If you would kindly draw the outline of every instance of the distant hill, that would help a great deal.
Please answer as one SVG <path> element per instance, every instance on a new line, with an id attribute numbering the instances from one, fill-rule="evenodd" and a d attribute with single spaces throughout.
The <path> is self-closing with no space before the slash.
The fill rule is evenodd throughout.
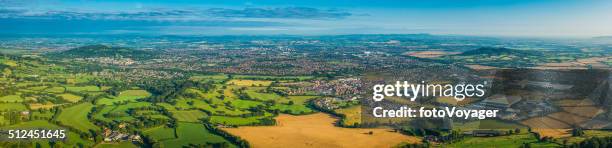
<path id="1" fill-rule="evenodd" d="M 506 48 L 488 47 L 482 47 L 477 49 L 464 52 L 454 56 L 464 56 L 483 55 L 490 55 L 488 56 L 497 55 L 508 54 L 512 55 L 521 56 L 529 56 L 538 55 L 542 54 L 536 51 L 532 51 L 518 50 Z"/>
<path id="2" fill-rule="evenodd" d="M 151 51 L 138 50 L 122 47 L 112 47 L 104 45 L 89 45 L 75 48 L 61 52 L 56 53 L 52 53 L 51 56 L 55 57 L 64 58 L 82 58 L 103 57 L 120 57 L 138 59 L 146 58 L 150 58 L 158 53 Z"/>
<path id="3" fill-rule="evenodd" d="M 593 37 L 593 39 L 612 39 L 612 36 L 596 36 L 598 37 Z"/>

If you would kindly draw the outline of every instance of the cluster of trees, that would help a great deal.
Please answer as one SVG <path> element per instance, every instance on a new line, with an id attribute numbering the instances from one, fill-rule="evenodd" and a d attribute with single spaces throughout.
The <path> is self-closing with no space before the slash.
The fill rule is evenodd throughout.
<path id="1" fill-rule="evenodd" d="M 194 148 L 212 148 L 210 147 L 215 148 L 229 148 L 230 146 L 231 145 L 225 142 L 215 143 L 206 142 L 205 144 L 190 144 L 187 146 L 185 147 Z"/>
<path id="2" fill-rule="evenodd" d="M 612 147 L 612 137 L 591 137 L 579 143 L 575 143 L 569 146 L 569 147 L 574 148 L 605 148 Z"/>
<path id="3" fill-rule="evenodd" d="M 0 111 L 0 115 L 4 118 L 3 119 L 9 121 L 7 122 L 0 122 L 0 126 L 11 125 L 20 123 L 24 121 L 35 120 L 50 120 L 50 118 L 46 117 L 35 116 L 30 113 L 30 115 L 23 115 L 21 111 Z M 58 109 L 54 108 L 50 108 L 52 109 L 38 109 L 37 112 L 44 113 L 50 112 L 54 112 Z"/>
<path id="4" fill-rule="evenodd" d="M 552 137 L 548 136 L 544 136 L 542 137 L 539 133 L 535 132 L 533 132 L 534 137 L 540 142 L 552 142 L 554 139 Z"/>
<path id="5" fill-rule="evenodd" d="M 4 120 L 8 120 L 9 121 L 8 124 L 11 125 L 20 123 L 22 121 L 22 117 L 21 112 L 13 111 L 9 111 L 11 112 L 6 112 L 2 113 Z M 0 123 L 0 125 L 5 126 L 2 124 L 6 124 L 4 123 Z"/>
<path id="6" fill-rule="evenodd" d="M 70 147 L 62 142 L 63 141 L 58 141 L 50 140 L 46 142 L 42 141 L 35 142 L 37 141 L 30 141 L 10 142 L 0 142 L 0 147 L 8 147 L 12 148 L 25 147 L 30 147 L 34 144 L 34 148 L 38 148 L 47 147 L 55 148 Z M 78 142 L 75 147 L 79 148 L 83 148 L 87 146 L 83 145 L 85 144 Z"/>
<path id="7" fill-rule="evenodd" d="M 17 91 L 18 93 L 18 89 L 14 87 L 2 86 L 0 86 L 1 90 L 0 88 L 0 96 L 12 95 L 16 94 Z"/>
<path id="8" fill-rule="evenodd" d="M 394 147 L 401 148 L 427 148 L 431 147 L 428 141 L 423 141 L 423 143 L 401 143 L 398 145 Z"/>
<path id="9" fill-rule="evenodd" d="M 254 76 L 252 77 L 239 77 L 239 79 L 243 79 L 256 80 L 273 81 L 300 81 L 300 78 L 296 77 L 281 77 L 283 76 L 275 77 L 260 77 Z M 229 75 L 233 77 L 232 78 L 236 76 Z"/>
<path id="10" fill-rule="evenodd" d="M 409 126 L 406 126 L 398 128 L 399 132 L 406 135 L 415 136 L 419 136 L 421 137 L 430 135 L 433 136 L 438 136 L 442 135 L 442 131 L 433 129 L 417 128 L 416 128 Z"/>
<path id="11" fill-rule="evenodd" d="M 463 134 L 458 131 L 454 130 L 452 130 L 448 135 L 444 136 L 443 137 L 445 138 L 441 138 L 442 142 L 452 143 L 463 140 L 466 137 Z"/>
<path id="12" fill-rule="evenodd" d="M 204 123 L 205 126 L 210 132 L 223 137 L 229 141 L 242 148 L 246 148 L 250 147 L 248 141 L 244 140 L 241 138 L 237 136 L 235 136 L 225 131 L 218 128 L 213 125 L 206 123 Z"/>
<path id="13" fill-rule="evenodd" d="M 5 64 L 4 62 L 0 62 L 0 76 L 2 76 L 2 78 L 8 78 L 13 76 L 13 72 L 12 71 L 13 69 L 14 68 L 9 65 Z M 8 56 L 4 54 L 3 53 L 1 57 L 0 55 L 0 61 L 3 61 L 3 59 L 9 59 L 13 58 L 12 56 Z"/>
<path id="14" fill-rule="evenodd" d="M 175 101 L 174 99 L 180 96 L 185 97 L 199 97 L 194 94 L 188 93 L 187 94 L 185 90 L 189 88 L 195 88 L 204 92 L 207 92 L 215 89 L 216 87 L 213 81 L 202 82 L 189 80 L 182 78 L 177 79 L 165 80 L 156 80 L 149 82 L 145 82 L 140 86 L 154 95 L 147 99 L 151 102 L 164 102 L 173 104 Z"/>
<path id="15" fill-rule="evenodd" d="M 582 128 L 576 127 L 578 128 L 573 128 L 571 132 L 572 136 L 576 137 L 577 136 L 583 136 L 584 134 L 584 132 Z"/>
<path id="16" fill-rule="evenodd" d="M 269 87 L 266 89 L 268 92 L 272 92 L 278 94 L 279 96 L 286 97 L 290 95 L 285 91 L 286 90 L 271 88 L 273 87 Z"/>

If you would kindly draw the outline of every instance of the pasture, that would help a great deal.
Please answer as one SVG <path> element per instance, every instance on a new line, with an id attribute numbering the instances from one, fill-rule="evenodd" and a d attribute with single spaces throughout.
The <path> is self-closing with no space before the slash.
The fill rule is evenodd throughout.
<path id="1" fill-rule="evenodd" d="M 612 132 L 608 130 L 584 130 L 584 134 L 583 136 L 573 137 L 570 135 L 571 131 L 572 130 L 568 129 L 563 132 L 566 133 L 566 136 L 559 138 L 559 141 L 568 140 L 568 143 L 576 143 L 581 142 L 587 139 L 587 138 L 596 137 L 607 137 L 612 136 Z"/>
<path id="2" fill-rule="evenodd" d="M 240 115 L 245 113 L 249 113 L 247 111 L 243 111 L 239 109 L 232 109 L 228 108 L 225 104 L 219 101 L 218 104 L 210 104 L 201 100 L 191 99 L 180 99 L 182 100 L 177 100 L 177 101 L 176 105 L 172 106 L 164 106 L 170 108 L 169 110 L 183 110 L 196 109 L 200 109 L 208 111 L 215 115 Z"/>
<path id="3" fill-rule="evenodd" d="M 210 121 L 210 123 L 216 124 L 229 125 L 238 126 L 251 125 L 258 124 L 260 119 L 265 117 L 260 116 L 246 117 L 241 117 L 221 116 L 211 116 Z"/>
<path id="4" fill-rule="evenodd" d="M 0 111 L 23 111 L 27 110 L 26 106 L 24 104 L 20 103 L 0 103 Z"/>
<path id="5" fill-rule="evenodd" d="M 4 117 L 5 116 L 0 116 L 0 125 L 9 124 L 10 123 L 9 120 L 5 120 Z"/>
<path id="6" fill-rule="evenodd" d="M 102 90 L 98 87 L 93 85 L 90 85 L 86 86 L 65 86 L 65 87 L 67 91 L 80 92 L 95 92 L 100 91 Z"/>
<path id="7" fill-rule="evenodd" d="M 298 115 L 311 113 L 315 112 L 313 110 L 309 108 L 304 105 L 300 104 L 293 104 L 289 105 L 285 104 L 275 104 L 275 105 L 270 108 L 273 109 L 277 109 L 281 111 L 282 112 L 294 115 Z"/>
<path id="8" fill-rule="evenodd" d="M 560 145 L 554 143 L 548 142 L 540 142 L 535 138 L 533 134 L 525 132 L 524 133 L 505 136 L 491 137 L 467 137 L 463 140 L 453 143 L 445 145 L 445 147 L 455 147 L 459 148 L 466 147 L 486 147 L 507 148 L 512 148 L 521 147 L 525 143 L 530 143 L 532 147 L 559 147 Z"/>
<path id="9" fill-rule="evenodd" d="M 97 100 L 96 104 L 113 105 L 114 103 L 125 102 L 132 102 L 137 100 L 138 99 L 145 98 L 150 96 L 152 95 L 148 92 L 144 90 L 127 90 L 120 92 L 121 93 L 117 96 L 114 96 L 110 98 L 104 98 Z"/>
<path id="10" fill-rule="evenodd" d="M 59 115 L 56 120 L 63 124 L 64 125 L 69 126 L 84 132 L 88 132 L 90 130 L 98 130 L 99 127 L 90 122 L 87 117 L 88 113 L 90 112 L 93 107 L 93 104 L 89 103 L 82 103 L 77 105 L 63 109 L 61 113 Z"/>
<path id="11" fill-rule="evenodd" d="M 32 110 L 43 109 L 49 109 L 54 107 L 57 106 L 57 105 L 50 102 L 44 104 L 40 103 L 33 103 L 29 104 L 29 108 Z"/>
<path id="12" fill-rule="evenodd" d="M 107 122 L 114 121 L 129 121 L 134 119 L 134 117 L 129 115 L 128 112 L 130 109 L 153 106 L 152 105 L 152 104 L 148 102 L 131 102 L 133 103 L 129 103 L 120 105 L 114 105 L 106 106 L 93 117 L 97 119 Z M 113 116 L 107 118 L 103 115 L 111 115 Z"/>
<path id="13" fill-rule="evenodd" d="M 274 93 L 265 93 L 257 92 L 266 88 L 262 87 L 250 87 L 246 90 L 246 94 L 253 99 L 258 100 L 264 101 L 271 100 L 280 100 L 284 97 L 278 95 Z"/>
<path id="14" fill-rule="evenodd" d="M 139 147 L 130 142 L 119 142 L 117 143 L 101 143 L 95 146 L 97 147 L 94 148 L 137 148 Z"/>
<path id="15" fill-rule="evenodd" d="M 157 126 L 159 127 L 155 127 L 147 129 L 143 131 L 144 135 L 145 135 L 156 141 L 159 141 L 171 139 L 175 139 L 175 129 L 173 128 L 168 128 L 164 126 Z"/>
<path id="16" fill-rule="evenodd" d="M 237 100 L 232 100 L 231 102 L 232 106 L 233 106 L 239 109 L 246 109 L 260 105 L 263 105 L 263 103 L 261 102 L 249 100 L 245 100 L 235 99 Z"/>
<path id="17" fill-rule="evenodd" d="M 171 112 L 173 117 L 178 121 L 185 122 L 199 122 L 199 119 L 203 118 L 207 116 L 207 114 L 201 111 L 197 110 L 189 110 L 187 111 L 173 111 Z"/>
<path id="18" fill-rule="evenodd" d="M 201 124 L 193 123 L 183 123 L 179 122 L 176 131 L 178 136 L 177 139 L 174 139 L 161 141 L 161 147 L 181 147 L 186 146 L 189 144 L 196 144 L 217 143 L 227 143 L 231 147 L 237 147 L 232 144 L 221 136 L 218 136 L 211 133 Z"/>
<path id="19" fill-rule="evenodd" d="M 61 93 L 64 93 L 66 89 L 63 87 L 53 87 L 45 89 L 45 92 L 52 93 L 59 93 L 57 94 Z"/>
<path id="20" fill-rule="evenodd" d="M 60 97 L 64 100 L 74 103 L 80 101 L 83 97 L 69 93 L 66 93 L 58 95 Z"/>
<path id="21" fill-rule="evenodd" d="M 12 103 L 23 102 L 24 100 L 21 96 L 17 95 L 6 95 L 8 96 L 4 96 L 0 97 L 0 102 L 5 102 Z"/>
<path id="22" fill-rule="evenodd" d="M 32 111 L 31 114 L 32 118 L 37 119 L 35 118 L 46 119 L 44 120 L 48 119 L 51 119 L 53 117 L 54 113 L 55 112 L 47 111 L 40 112 L 38 111 Z"/>

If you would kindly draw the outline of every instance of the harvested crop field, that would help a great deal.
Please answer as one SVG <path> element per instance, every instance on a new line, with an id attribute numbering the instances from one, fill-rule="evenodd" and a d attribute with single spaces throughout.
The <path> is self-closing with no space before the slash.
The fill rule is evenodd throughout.
<path id="1" fill-rule="evenodd" d="M 290 146 L 295 148 L 298 147 L 393 147 L 401 142 L 416 143 L 422 141 L 415 137 L 407 136 L 394 132 L 390 132 L 389 129 L 371 129 L 349 128 L 344 128 L 333 126 L 337 119 L 328 114 L 316 113 L 316 114 L 297 116 L 281 114 L 276 119 L 278 125 L 274 126 L 259 126 L 232 128 L 223 128 L 228 132 L 243 138 L 250 142 L 251 146 L 256 147 L 285 147 Z M 373 134 L 368 134 L 371 130 Z"/>
<path id="2" fill-rule="evenodd" d="M 587 121 L 591 119 L 589 118 L 566 112 L 558 112 L 547 115 L 547 116 L 564 122 L 571 125 L 578 125 Z"/>
<path id="3" fill-rule="evenodd" d="M 555 138 L 570 137 L 571 135 L 569 131 L 571 129 L 532 129 L 533 132 L 539 133 L 541 137 L 551 137 Z"/>
<path id="4" fill-rule="evenodd" d="M 530 127 L 534 129 L 564 129 L 571 128 L 571 126 L 557 119 L 552 118 L 547 116 L 542 116 L 544 117 L 536 117 L 530 118 L 521 122 L 522 124 Z"/>

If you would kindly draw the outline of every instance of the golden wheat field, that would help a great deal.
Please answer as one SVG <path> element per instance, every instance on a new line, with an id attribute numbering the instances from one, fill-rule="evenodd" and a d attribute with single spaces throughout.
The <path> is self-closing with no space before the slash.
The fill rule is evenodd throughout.
<path id="1" fill-rule="evenodd" d="M 278 126 L 257 126 L 233 128 L 227 128 L 223 129 L 230 133 L 246 139 L 254 147 L 291 147 L 295 148 L 306 147 L 392 147 L 401 142 L 416 143 L 422 141 L 416 137 L 406 136 L 396 132 L 393 132 L 388 129 L 372 129 L 350 128 L 344 128 L 333 126 L 337 119 L 327 114 L 317 113 L 315 114 L 298 116 L 288 115 L 280 115 L 276 118 Z M 373 134 L 368 134 L 371 130 Z"/>

